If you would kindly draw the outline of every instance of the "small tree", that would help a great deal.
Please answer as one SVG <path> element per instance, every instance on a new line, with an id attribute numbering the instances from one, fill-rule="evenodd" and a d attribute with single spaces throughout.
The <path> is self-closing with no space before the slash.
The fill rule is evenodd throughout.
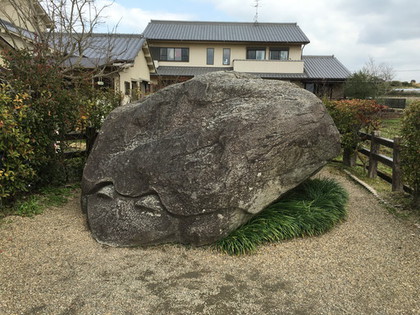
<path id="1" fill-rule="evenodd" d="M 358 71 L 350 76 L 347 81 L 345 87 L 345 92 L 344 92 L 346 96 L 351 98 L 360 99 L 375 98 L 377 94 L 377 84 L 375 83 L 376 79 L 371 77 L 366 73 L 362 71 Z"/>
<path id="2" fill-rule="evenodd" d="M 363 131 L 368 133 L 379 128 L 379 122 L 378 113 L 385 107 L 372 100 L 360 100 L 358 99 L 350 100 L 330 101 L 325 99 L 324 102 L 340 133 L 341 137 L 341 143 L 344 150 L 343 159 L 343 163 L 348 166 L 355 166 L 355 159 L 359 143 L 362 141 L 358 132 Z"/>
<path id="3" fill-rule="evenodd" d="M 404 112 L 404 116 L 402 122 L 402 138 L 403 142 L 402 151 L 402 163 L 405 180 L 414 190 L 414 203 L 417 208 L 420 208 L 420 101 L 411 104 Z"/>
<path id="4" fill-rule="evenodd" d="M 385 63 L 377 64 L 372 57 L 368 61 L 360 71 L 354 73 L 347 81 L 345 87 L 345 95 L 350 98 L 362 99 L 373 98 L 386 94 L 391 90 L 391 82 L 394 76 L 395 76 L 393 68 Z"/>

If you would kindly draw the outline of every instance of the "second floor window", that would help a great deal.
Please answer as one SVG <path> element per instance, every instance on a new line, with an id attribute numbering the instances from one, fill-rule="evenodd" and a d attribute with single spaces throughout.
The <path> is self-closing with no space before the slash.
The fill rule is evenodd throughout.
<path id="1" fill-rule="evenodd" d="M 160 48 L 159 51 L 159 60 L 162 61 L 181 61 L 188 62 L 189 60 L 189 48 Z"/>
<path id="2" fill-rule="evenodd" d="M 230 65 L 231 51 L 231 49 L 229 48 L 223 48 L 223 65 Z"/>
<path id="3" fill-rule="evenodd" d="M 206 64 L 209 65 L 213 65 L 214 63 L 214 48 L 207 48 L 207 59 Z"/>
<path id="4" fill-rule="evenodd" d="M 289 58 L 289 49 L 287 48 L 271 48 L 270 51 L 270 60 L 288 60 Z"/>
<path id="5" fill-rule="evenodd" d="M 247 59 L 260 60 L 265 60 L 265 56 L 266 52 L 265 48 L 248 48 L 247 51 Z"/>

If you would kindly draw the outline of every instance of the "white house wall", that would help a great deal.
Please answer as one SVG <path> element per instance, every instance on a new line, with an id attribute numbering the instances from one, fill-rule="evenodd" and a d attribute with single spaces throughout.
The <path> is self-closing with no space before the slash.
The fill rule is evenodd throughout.
<path id="1" fill-rule="evenodd" d="M 130 82 L 130 86 L 133 81 L 138 82 L 138 84 L 142 83 L 143 81 L 150 82 L 150 74 L 148 66 L 145 57 L 144 53 L 141 49 L 134 61 L 133 65 L 123 69 L 119 73 L 119 80 L 117 80 L 118 88 L 121 93 L 122 93 L 123 97 L 123 104 L 129 103 L 131 101 L 131 97 L 129 95 L 125 95 L 125 82 Z"/>

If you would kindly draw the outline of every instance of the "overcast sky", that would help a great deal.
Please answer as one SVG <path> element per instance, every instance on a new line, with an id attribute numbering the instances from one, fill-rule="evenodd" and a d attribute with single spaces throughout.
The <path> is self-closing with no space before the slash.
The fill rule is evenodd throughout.
<path id="1" fill-rule="evenodd" d="M 394 68 L 396 80 L 409 81 L 413 79 L 420 83 L 420 0 L 316 0 L 296 0 L 292 1 L 274 0 L 259 0 L 258 22 L 296 22 L 311 41 L 304 49 L 304 55 L 334 55 L 352 72 L 360 70 L 371 56 L 377 64 L 386 63 Z M 125 0 L 115 0 L 111 7 L 104 12 L 106 24 L 98 31 L 106 32 L 119 22 L 117 32 L 140 34 L 151 19 L 207 21 L 253 22 L 256 12 L 254 0 L 151 0 L 144 1 Z M 99 4 L 105 4 L 107 0 L 100 0 Z"/>

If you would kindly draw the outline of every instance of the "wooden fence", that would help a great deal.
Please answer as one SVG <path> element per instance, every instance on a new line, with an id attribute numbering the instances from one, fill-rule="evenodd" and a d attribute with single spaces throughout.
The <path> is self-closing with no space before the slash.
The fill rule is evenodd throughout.
<path id="1" fill-rule="evenodd" d="M 406 98 L 381 98 L 376 101 L 380 104 L 387 106 L 391 108 L 405 109 L 406 105 Z"/>
<path id="2" fill-rule="evenodd" d="M 73 148 L 70 146 L 62 146 L 67 149 L 63 152 L 65 159 L 70 159 L 84 156 L 88 156 L 93 147 L 97 135 L 97 131 L 93 128 L 86 128 L 86 130 L 84 133 L 78 132 L 72 132 L 65 135 L 63 141 L 68 142 L 82 141 L 83 145 L 79 147 Z"/>
<path id="3" fill-rule="evenodd" d="M 370 140 L 370 148 L 362 148 L 357 151 L 369 158 L 368 166 L 367 166 L 369 178 L 376 178 L 377 176 L 392 184 L 392 191 L 405 191 L 410 193 L 412 192 L 411 188 L 403 184 L 403 174 L 401 166 L 401 138 L 396 136 L 393 140 L 381 137 L 379 131 L 374 131 L 372 134 L 360 133 L 362 140 Z M 378 162 L 384 164 L 392 169 L 392 176 L 378 170 Z M 380 153 L 380 146 L 391 148 L 393 152 L 392 157 L 387 156 Z"/>

